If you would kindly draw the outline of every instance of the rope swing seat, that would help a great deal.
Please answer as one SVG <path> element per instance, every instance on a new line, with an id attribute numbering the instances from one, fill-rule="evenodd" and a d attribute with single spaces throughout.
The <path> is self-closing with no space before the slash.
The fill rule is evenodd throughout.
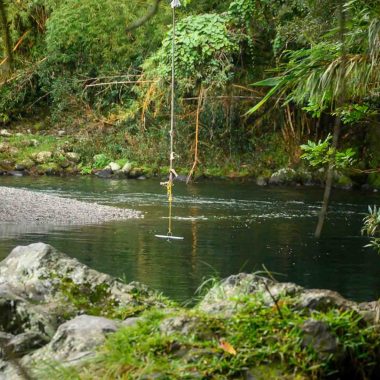
<path id="1" fill-rule="evenodd" d="M 169 176 L 168 181 L 160 184 L 165 186 L 167 191 L 169 213 L 168 218 L 168 231 L 166 235 L 155 235 L 155 237 L 168 240 L 182 240 L 185 238 L 178 236 L 174 236 L 172 232 L 172 219 L 173 197 L 173 181 L 177 174 L 174 168 L 173 162 L 175 157 L 174 148 L 174 135 L 175 117 L 174 113 L 175 99 L 175 28 L 176 24 L 175 15 L 175 9 L 181 5 L 179 0 L 174 0 L 171 2 L 173 23 L 172 30 L 172 67 L 171 90 L 171 111 L 170 134 L 170 154 L 169 159 L 170 163 Z"/>

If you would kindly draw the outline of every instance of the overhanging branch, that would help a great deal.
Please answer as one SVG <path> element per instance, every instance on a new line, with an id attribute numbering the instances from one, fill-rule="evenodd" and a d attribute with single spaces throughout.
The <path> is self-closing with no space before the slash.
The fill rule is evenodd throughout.
<path id="1" fill-rule="evenodd" d="M 139 19 L 132 23 L 126 28 L 126 32 L 129 32 L 140 27 L 141 26 L 151 19 L 158 11 L 159 5 L 161 1 L 162 0 L 154 0 L 154 2 L 145 15 Z"/>

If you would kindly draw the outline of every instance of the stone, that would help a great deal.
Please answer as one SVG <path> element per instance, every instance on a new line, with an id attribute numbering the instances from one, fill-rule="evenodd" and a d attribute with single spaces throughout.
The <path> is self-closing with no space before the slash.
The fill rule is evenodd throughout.
<path id="1" fill-rule="evenodd" d="M 117 172 L 120 171 L 121 167 L 120 165 L 114 162 L 112 162 L 108 164 L 105 169 L 109 169 L 113 172 Z"/>
<path id="2" fill-rule="evenodd" d="M 87 296 L 103 297 L 107 302 L 116 305 L 125 306 L 131 304 L 135 306 L 142 302 L 159 307 L 166 307 L 165 303 L 156 296 L 156 292 L 141 284 L 136 282 L 125 284 L 108 275 L 89 268 L 77 260 L 58 251 L 49 245 L 42 243 L 35 243 L 28 246 L 18 246 L 0 263 L 0 289 L 6 285 L 8 294 L 10 289 L 16 300 L 34 303 L 37 307 L 40 303 L 48 305 L 50 314 L 75 314 L 81 312 L 75 305 L 70 305 L 66 299 L 65 290 L 61 282 L 68 283 L 71 287 L 75 287 L 78 292 L 86 292 Z"/>
<path id="3" fill-rule="evenodd" d="M 59 136 L 57 137 L 62 137 L 66 135 L 66 131 L 64 130 L 59 130 L 57 134 Z"/>
<path id="4" fill-rule="evenodd" d="M 37 163 L 42 164 L 49 162 L 52 158 L 53 157 L 53 153 L 49 151 L 42 151 L 36 154 L 35 154 L 34 158 Z"/>
<path id="5" fill-rule="evenodd" d="M 266 178 L 261 176 L 259 176 L 256 180 L 256 185 L 261 186 L 267 186 L 268 182 Z"/>
<path id="6" fill-rule="evenodd" d="M 95 175 L 99 177 L 100 178 L 106 178 L 104 179 L 112 178 L 113 173 L 111 169 L 102 169 L 104 170 L 99 170 L 95 172 Z"/>
<path id="7" fill-rule="evenodd" d="M 26 173 L 24 171 L 16 170 L 11 170 L 13 171 L 9 171 L 8 174 L 9 175 L 16 177 L 21 177 L 25 176 Z"/>
<path id="8" fill-rule="evenodd" d="M 22 170 L 20 169 L 16 168 L 19 166 L 21 169 L 21 167 L 25 168 L 23 170 L 26 170 L 31 168 L 35 165 L 33 160 L 28 158 L 27 158 L 16 164 L 15 169 L 18 170 Z"/>
<path id="9" fill-rule="evenodd" d="M 290 184 L 295 181 L 296 174 L 295 170 L 290 168 L 282 168 L 272 174 L 269 180 L 269 184 L 274 185 L 281 185 Z"/>
<path id="10" fill-rule="evenodd" d="M 46 345 L 50 341 L 49 337 L 39 332 L 33 331 L 28 331 L 13 337 L 8 341 L 7 346 L 13 357 L 21 357 L 29 353 Z"/>
<path id="11" fill-rule="evenodd" d="M 10 144 L 6 142 L 2 142 L 1 144 L 0 142 L 0 153 L 7 153 L 9 150 L 11 146 Z"/>
<path id="12" fill-rule="evenodd" d="M 105 342 L 106 336 L 117 331 L 122 326 L 119 322 L 101 317 L 85 315 L 81 315 L 59 326 L 51 341 L 45 346 L 31 354 L 25 361 L 30 363 L 48 359 L 58 361 L 65 364 L 75 364 L 95 356 L 97 348 Z"/>
<path id="13" fill-rule="evenodd" d="M 57 323 L 54 315 L 49 311 L 38 305 L 23 298 L 16 293 L 17 290 L 8 284 L 2 283 L 0 286 L 0 331 L 15 335 L 21 334 L 27 331 L 32 332 L 41 333 L 47 336 L 52 335 L 57 327 Z"/>
<path id="14" fill-rule="evenodd" d="M 160 330 L 162 334 L 167 335 L 179 334 L 184 335 L 193 335 L 199 330 L 201 322 L 199 318 L 186 316 L 187 315 L 180 315 L 182 316 L 177 316 L 164 319 L 160 326 Z"/>
<path id="15" fill-rule="evenodd" d="M 14 165 L 14 161 L 10 159 L 3 159 L 5 160 L 0 160 L 0 168 L 6 171 L 11 170 L 13 169 Z"/>
<path id="16" fill-rule="evenodd" d="M 357 308 L 357 304 L 344 298 L 337 292 L 329 290 L 321 289 L 305 289 L 300 295 L 296 306 L 300 309 L 316 310 L 321 311 L 327 311 L 330 309 L 340 309 L 347 310 L 351 309 L 356 310 Z"/>
<path id="17" fill-rule="evenodd" d="M 67 152 L 66 151 L 65 156 L 69 161 L 76 163 L 79 163 L 81 159 L 80 154 L 79 154 L 75 152 Z"/>
<path id="18" fill-rule="evenodd" d="M 199 309 L 205 312 L 213 314 L 218 313 L 223 313 L 228 316 L 236 312 L 237 308 L 242 306 L 237 303 L 236 298 L 243 296 L 254 294 L 258 292 L 262 293 L 266 292 L 266 287 L 274 285 L 276 283 L 268 278 L 252 274 L 241 273 L 239 274 L 230 276 L 212 288 L 206 295 L 198 305 Z"/>
<path id="19" fill-rule="evenodd" d="M 12 132 L 11 134 L 8 130 L 5 129 L 1 129 L 3 130 L 0 130 L 0 136 L 3 137 L 8 137 L 12 136 Z"/>
<path id="20" fill-rule="evenodd" d="M 374 301 L 370 302 L 366 302 L 360 303 L 358 305 L 359 312 L 368 323 L 373 324 L 379 324 L 380 320 L 380 301 Z"/>
<path id="21" fill-rule="evenodd" d="M 26 166 L 22 164 L 16 163 L 15 168 L 16 171 L 24 171 L 26 168 Z"/>
<path id="22" fill-rule="evenodd" d="M 39 141 L 36 139 L 31 139 L 29 142 L 29 146 L 32 147 L 38 147 L 36 146 L 40 145 Z"/>
<path id="23" fill-rule="evenodd" d="M 122 172 L 126 174 L 128 174 L 132 169 L 132 164 L 129 162 L 127 162 L 121 169 Z"/>
<path id="24" fill-rule="evenodd" d="M 302 324 L 301 329 L 304 333 L 301 345 L 305 348 L 310 346 L 317 352 L 320 357 L 326 357 L 330 354 L 336 354 L 339 350 L 339 342 L 337 337 L 333 335 L 328 324 L 323 321 L 319 321 L 312 319 L 306 321 Z"/>
<path id="25" fill-rule="evenodd" d="M 137 325 L 138 323 L 143 321 L 143 318 L 139 317 L 131 317 L 126 319 L 121 323 L 123 327 L 132 327 Z"/>

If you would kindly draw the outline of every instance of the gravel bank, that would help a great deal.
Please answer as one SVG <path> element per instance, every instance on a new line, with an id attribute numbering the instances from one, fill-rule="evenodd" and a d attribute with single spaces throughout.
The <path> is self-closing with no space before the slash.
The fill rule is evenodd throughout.
<path id="1" fill-rule="evenodd" d="M 42 193 L 19 189 L 0 186 L 0 222 L 66 225 L 79 224 L 90 224 L 101 223 L 107 221 L 141 217 L 141 213 L 136 211 L 91 203 L 50 195 Z"/>

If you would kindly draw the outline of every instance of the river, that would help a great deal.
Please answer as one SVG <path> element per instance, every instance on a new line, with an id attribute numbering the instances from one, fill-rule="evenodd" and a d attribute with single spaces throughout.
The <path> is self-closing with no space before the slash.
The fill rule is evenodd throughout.
<path id="1" fill-rule="evenodd" d="M 0 259 L 6 257 L 13 247 L 42 241 L 51 245 L 95 269 L 132 281 L 140 281 L 181 302 L 189 301 L 202 283 L 209 278 L 222 278 L 238 272 L 259 272 L 267 268 L 280 281 L 290 281 L 309 288 L 327 288 L 339 291 L 342 295 L 357 301 L 373 300 L 380 296 L 380 255 L 364 246 L 369 240 L 360 235 L 361 223 L 369 205 L 380 204 L 380 194 L 334 190 L 328 219 L 321 240 L 315 240 L 313 234 L 322 197 L 322 188 L 259 187 L 250 182 L 242 183 L 231 181 L 208 181 L 187 185 L 179 183 L 174 186 L 175 197 L 173 227 L 174 234 L 185 237 L 183 241 L 168 241 L 156 238 L 154 234 L 166 234 L 168 221 L 165 189 L 159 185 L 159 180 L 106 180 L 90 177 L 59 178 L 53 177 L 0 177 L 0 186 L 19 187 L 77 199 L 140 210 L 145 215 L 142 219 L 83 226 L 27 225 L 0 224 Z"/>

